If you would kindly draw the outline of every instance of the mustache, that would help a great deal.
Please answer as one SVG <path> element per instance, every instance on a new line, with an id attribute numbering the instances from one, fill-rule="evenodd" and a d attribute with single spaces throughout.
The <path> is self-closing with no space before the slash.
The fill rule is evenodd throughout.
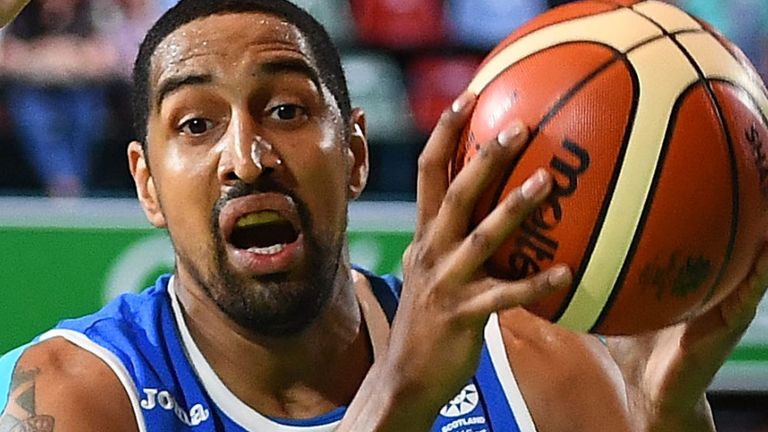
<path id="1" fill-rule="evenodd" d="M 247 183 L 241 180 L 237 180 L 217 201 L 217 206 L 221 203 L 221 207 L 229 201 L 237 198 L 255 194 L 272 192 L 286 195 L 295 200 L 297 198 L 291 189 L 279 181 L 271 177 L 265 177 L 254 183 Z"/>
<path id="2" fill-rule="evenodd" d="M 234 199 L 250 195 L 269 192 L 282 194 L 291 198 L 295 204 L 301 220 L 303 224 L 307 227 L 310 220 L 309 213 L 305 204 L 289 187 L 277 180 L 271 177 L 265 177 L 254 183 L 247 183 L 241 180 L 237 180 L 215 203 L 212 213 L 212 225 L 216 231 L 219 227 L 219 216 L 222 210 L 227 203 Z"/>

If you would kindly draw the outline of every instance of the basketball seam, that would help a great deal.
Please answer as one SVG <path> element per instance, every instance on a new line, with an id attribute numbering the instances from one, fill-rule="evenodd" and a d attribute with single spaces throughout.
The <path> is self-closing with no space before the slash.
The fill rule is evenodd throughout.
<path id="1" fill-rule="evenodd" d="M 733 142 L 722 114 L 722 108 L 711 86 L 709 79 L 704 73 L 690 52 L 677 38 L 678 34 L 689 33 L 712 33 L 703 28 L 698 31 L 688 31 L 670 32 L 653 18 L 639 12 L 634 12 L 643 17 L 660 29 L 664 35 L 670 39 L 678 48 L 699 77 L 699 82 L 703 83 L 705 91 L 715 110 L 719 124 L 728 144 L 728 150 L 732 181 L 732 216 L 730 237 L 723 262 L 716 278 L 702 302 L 703 305 L 712 297 L 724 274 L 729 265 L 735 242 L 735 237 L 738 230 L 739 200 L 738 168 L 734 156 Z M 697 20 L 682 9 L 680 10 L 692 19 Z M 725 48 L 728 53 L 733 56 L 729 49 Z M 719 39 L 718 43 L 722 45 Z"/>
<path id="2" fill-rule="evenodd" d="M 662 37 L 668 37 L 670 34 L 669 30 L 657 21 L 651 17 L 642 13 L 633 7 L 639 3 L 637 3 L 627 8 L 630 9 L 637 15 L 645 19 L 651 23 L 659 29 L 662 33 Z"/>
<path id="3" fill-rule="evenodd" d="M 649 39 L 640 41 L 623 53 L 611 46 L 597 42 L 587 42 L 603 47 L 614 52 L 614 56 L 588 74 L 578 82 L 550 108 L 531 132 L 529 139 L 524 148 L 511 162 L 501 177 L 496 190 L 493 196 L 491 208 L 497 207 L 513 172 L 525 152 L 534 142 L 539 133 L 559 111 L 598 75 L 618 61 L 623 59 L 630 67 L 635 95 L 633 102 L 632 115 L 637 111 L 637 98 L 639 86 L 635 69 L 627 59 L 628 54 L 638 48 L 653 42 L 666 36 L 660 35 Z M 590 238 L 586 249 L 573 278 L 571 287 L 561 303 L 559 308 L 549 319 L 555 321 L 560 319 L 567 309 L 575 294 L 585 270 L 590 261 L 598 237 L 603 225 L 607 211 L 621 171 L 619 163 L 614 170 L 608 187 L 602 201 L 600 212 L 592 228 Z M 631 133 L 626 133 L 621 152 L 616 160 L 623 163 Z M 496 74 L 491 83 L 510 68 L 541 51 L 539 51 L 510 65 Z M 550 46 L 547 50 L 576 42 L 570 41 Z M 630 125 L 634 123 L 634 115 L 630 121 Z"/>
<path id="4" fill-rule="evenodd" d="M 565 312 L 570 304 L 580 283 L 584 273 L 591 259 L 599 236 L 602 230 L 609 207 L 618 182 L 632 133 L 634 123 L 639 102 L 639 89 L 640 85 L 636 70 L 625 54 L 619 56 L 626 65 L 632 79 L 632 87 L 633 93 L 631 110 L 630 110 L 628 123 L 625 128 L 624 136 L 622 140 L 621 149 L 617 156 L 616 162 L 604 195 L 602 199 L 601 206 L 593 227 L 586 247 L 578 268 L 574 275 L 572 286 L 568 294 L 561 303 L 560 308 L 552 319 L 555 321 L 559 320 Z"/>
<path id="5" fill-rule="evenodd" d="M 711 86 L 711 81 L 704 73 L 686 47 L 680 43 L 674 35 L 666 32 L 669 38 L 677 47 L 695 71 L 699 79 L 682 92 L 674 107 L 668 126 L 667 132 L 649 193 L 643 208 L 643 212 L 626 258 L 615 284 L 607 301 L 596 322 L 589 331 L 593 332 L 601 326 L 609 314 L 616 299 L 625 281 L 640 242 L 655 195 L 669 148 L 669 144 L 679 113 L 679 108 L 689 93 L 699 84 L 703 84 L 707 97 L 713 105 L 720 128 L 728 144 L 728 149 L 732 191 L 732 205 L 731 224 L 728 243 L 722 264 L 715 279 L 700 304 L 705 304 L 714 294 L 730 264 L 738 228 L 739 202 L 740 191 L 738 180 L 738 168 L 734 156 L 733 143 L 728 126 L 723 117 L 722 108 Z"/>
<path id="6" fill-rule="evenodd" d="M 614 6 L 618 9 L 631 9 L 631 6 L 628 6 L 617 3 L 611 0 L 592 0 L 594 3 L 610 5 L 610 6 Z"/>
<path id="7" fill-rule="evenodd" d="M 641 47 L 665 37 L 667 35 L 659 35 L 648 39 L 641 41 L 629 48 L 623 53 L 611 46 L 603 43 L 590 41 L 570 41 L 550 46 L 544 50 L 549 50 L 566 45 L 578 43 L 592 44 L 606 48 L 614 53 L 614 57 L 605 62 L 571 88 L 571 90 L 558 100 L 546 113 L 530 133 L 528 142 L 522 151 L 515 158 L 503 175 L 501 183 L 494 194 L 492 202 L 495 207 L 498 204 L 505 188 L 505 183 L 509 178 L 517 163 L 524 153 L 525 149 L 530 145 L 539 133 L 541 128 L 546 125 L 553 116 L 557 114 L 564 104 L 568 102 L 572 98 L 597 75 L 617 61 L 622 58 L 626 59 L 628 54 Z M 491 79 L 486 87 L 492 84 L 498 77 L 511 68 L 529 58 L 544 51 L 542 50 L 520 59 L 501 70 Z"/>
<path id="8" fill-rule="evenodd" d="M 648 21 L 656 27 L 663 33 L 656 38 L 662 38 L 667 37 L 673 40 L 677 46 L 677 41 L 673 38 L 679 34 L 702 33 L 712 34 L 704 28 L 691 28 L 681 29 L 674 31 L 670 31 L 660 23 L 652 17 L 642 13 L 634 7 L 644 2 L 634 3 L 632 6 L 625 6 L 625 8 L 630 9 L 632 12 Z M 695 21 L 697 19 L 681 9 L 679 10 Z M 641 46 L 635 46 L 626 51 L 628 53 L 635 49 L 639 48 Z"/>
<path id="9" fill-rule="evenodd" d="M 500 201 L 502 195 L 518 162 L 525 152 L 533 143 L 540 132 L 559 111 L 587 85 L 597 76 L 602 72 L 608 68 L 624 55 L 619 51 L 607 45 L 602 45 L 615 52 L 614 56 L 591 72 L 575 85 L 550 108 L 531 132 L 529 139 L 524 148 L 509 165 L 503 174 L 498 187 L 493 197 L 491 209 L 497 207 Z M 568 293 L 561 304 L 561 307 L 549 320 L 557 320 L 566 309 L 574 295 L 578 286 L 578 282 L 588 261 L 588 257 L 587 253 L 592 253 L 589 249 L 584 258 L 580 263 L 578 272 L 574 274 L 574 280 Z M 511 65 L 495 77 L 499 75 L 519 62 Z M 559 44 L 555 46 L 565 45 Z M 590 247 L 594 247 L 593 243 Z M 547 49 L 554 48 L 554 46 Z"/>
<path id="10" fill-rule="evenodd" d="M 632 243 L 625 259 L 618 277 L 604 306 L 590 332 L 594 332 L 603 322 L 611 310 L 623 285 L 639 244 L 655 195 L 669 148 L 669 141 L 679 114 L 678 109 L 680 102 L 678 102 L 668 123 L 668 127 L 661 153 L 658 160 L 654 176 Z M 627 54 L 649 43 L 662 38 L 670 38 L 685 54 L 690 63 L 692 59 L 687 55 L 687 51 L 682 48 L 675 37 L 679 34 L 696 33 L 710 33 L 703 29 L 683 29 L 671 32 L 651 17 L 640 12 L 635 9 L 636 4 L 626 7 L 653 24 L 662 31 L 662 35 L 634 46 L 627 50 Z M 697 83 L 701 82 L 703 74 L 697 65 L 693 64 L 700 79 Z M 693 88 L 696 82 L 680 94 L 683 96 Z M 567 308 L 567 303 L 562 308 L 563 313 Z M 632 130 L 632 123 L 628 126 L 628 131 Z M 590 242 L 596 241 L 596 237 L 590 240 Z M 603 209 L 600 216 L 604 218 Z M 723 120 L 718 114 L 719 120 Z M 631 123 L 635 120 L 633 116 Z M 683 100 L 682 96 L 679 101 Z"/>
<path id="11" fill-rule="evenodd" d="M 601 312 L 598 316 L 596 321 L 590 329 L 590 332 L 595 332 L 602 324 L 611 310 L 613 305 L 617 298 L 625 281 L 642 237 L 653 203 L 663 170 L 670 144 L 671 139 L 674 133 L 674 127 L 677 121 L 680 112 L 679 108 L 684 102 L 686 97 L 699 81 L 697 81 L 681 92 L 674 106 L 670 117 L 667 122 L 667 128 L 661 150 L 655 168 L 651 185 L 643 205 L 643 209 L 621 269 L 608 298 Z"/>
<path id="12" fill-rule="evenodd" d="M 607 45 L 596 43 L 596 45 L 603 46 L 614 52 L 614 56 L 599 66 L 579 81 L 566 93 L 543 115 L 541 119 L 531 132 L 527 143 L 525 147 L 516 157 L 505 172 L 499 186 L 494 194 L 492 202 L 494 207 L 498 205 L 506 185 L 520 157 L 524 155 L 525 150 L 530 146 L 539 134 L 541 130 L 559 111 L 562 107 L 574 97 L 577 93 L 601 72 L 609 67 L 619 59 L 622 55 L 619 51 Z M 532 56 L 528 56 L 512 64 L 498 73 L 489 84 L 494 82 L 499 76 L 514 66 Z M 569 44 L 574 42 L 566 42 L 548 47 L 547 50 Z M 542 52 L 539 51 L 531 55 Z"/>
<path id="13" fill-rule="evenodd" d="M 688 49 L 675 37 L 670 38 L 678 47 L 699 76 L 701 82 L 703 82 L 708 97 L 713 105 L 722 131 L 725 137 L 727 144 L 731 172 L 732 198 L 732 215 L 729 239 L 722 265 L 715 280 L 701 303 L 704 304 L 711 299 L 715 292 L 730 264 L 737 235 L 740 210 L 740 204 L 739 200 L 740 196 L 739 171 L 735 156 L 733 142 L 728 125 L 724 118 L 722 110 L 722 106 L 711 85 L 711 82 Z M 720 45 L 723 44 L 715 38 Z M 732 55 L 729 50 L 725 51 Z"/>
<path id="14" fill-rule="evenodd" d="M 702 305 L 705 304 L 713 297 L 725 274 L 730 265 L 738 231 L 738 223 L 741 210 L 739 200 L 741 191 L 738 177 L 738 166 L 735 160 L 734 153 L 733 142 L 728 125 L 722 120 L 721 109 L 721 104 L 711 88 L 711 83 L 707 82 L 706 86 L 708 95 L 711 99 L 720 120 L 728 145 L 728 150 L 732 181 L 732 211 L 731 230 L 727 247 L 723 262 L 714 281 L 702 301 Z"/>

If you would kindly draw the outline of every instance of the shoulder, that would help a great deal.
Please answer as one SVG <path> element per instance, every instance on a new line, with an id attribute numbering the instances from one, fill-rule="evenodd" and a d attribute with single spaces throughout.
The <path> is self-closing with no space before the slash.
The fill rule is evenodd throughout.
<path id="1" fill-rule="evenodd" d="M 371 271 L 356 265 L 352 267 L 354 271 L 364 276 L 370 284 L 371 290 L 384 311 L 389 322 L 391 323 L 398 305 L 402 290 L 402 281 L 397 277 L 393 275 L 377 275 Z"/>
<path id="2" fill-rule="evenodd" d="M 372 285 L 388 291 L 390 295 L 399 298 L 402 290 L 402 281 L 397 276 L 390 274 L 378 275 L 370 270 L 357 265 L 353 265 L 352 270 L 366 277 L 370 281 Z"/>
<path id="3" fill-rule="evenodd" d="M 76 319 L 62 321 L 56 328 L 39 337 L 31 344 L 13 351 L 0 359 L 0 412 L 4 413 L 0 420 L 0 431 L 12 429 L 25 421 L 46 422 L 49 417 L 56 422 L 56 431 L 137 430 L 134 408 L 138 404 L 133 372 L 137 365 L 137 359 L 144 359 L 154 350 L 162 328 L 161 321 L 170 319 L 167 304 L 167 277 L 163 277 L 151 288 L 138 295 L 132 294 L 119 297 L 94 314 Z"/>
<path id="4" fill-rule="evenodd" d="M 21 355 L 13 370 L 7 406 L 0 419 L 0 426 L 8 426 L 9 431 L 23 424 L 20 430 L 52 431 L 55 423 L 57 431 L 136 431 L 138 427 L 127 391 L 111 368 L 98 357 L 62 338 L 53 338 L 27 348 Z M 35 425 L 37 429 L 27 429 L 25 425 Z"/>
<path id="5" fill-rule="evenodd" d="M 83 317 L 61 321 L 53 331 L 70 330 L 85 334 L 94 339 L 118 340 L 122 337 L 128 338 L 130 343 L 135 343 L 134 336 L 138 333 L 144 333 L 158 328 L 159 320 L 170 318 L 170 299 L 167 289 L 170 276 L 164 275 L 159 278 L 155 285 L 138 294 L 132 293 L 123 294 L 114 299 L 97 312 Z"/>
<path id="6" fill-rule="evenodd" d="M 525 400 L 536 423 L 540 430 L 606 430 L 621 431 L 629 429 L 628 404 L 622 375 L 606 348 L 598 338 L 592 335 L 574 333 L 552 324 L 521 309 L 516 309 L 500 314 L 500 329 L 508 359 Z"/>

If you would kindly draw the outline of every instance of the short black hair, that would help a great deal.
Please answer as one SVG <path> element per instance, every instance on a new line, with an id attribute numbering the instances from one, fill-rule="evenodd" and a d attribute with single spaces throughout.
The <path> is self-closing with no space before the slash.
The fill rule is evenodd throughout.
<path id="1" fill-rule="evenodd" d="M 264 13 L 276 16 L 296 26 L 306 38 L 319 71 L 321 80 L 328 88 L 335 100 L 346 125 L 351 119 L 351 105 L 348 89 L 339 54 L 329 35 L 323 26 L 305 10 L 286 0 L 180 0 L 177 4 L 160 17 L 148 32 L 140 46 L 133 70 L 133 91 L 132 100 L 134 120 L 134 131 L 137 139 L 146 147 L 146 142 L 149 112 L 149 77 L 152 57 L 158 46 L 166 37 L 182 26 L 197 19 L 209 16 L 233 13 L 247 13 L 251 12 Z"/>

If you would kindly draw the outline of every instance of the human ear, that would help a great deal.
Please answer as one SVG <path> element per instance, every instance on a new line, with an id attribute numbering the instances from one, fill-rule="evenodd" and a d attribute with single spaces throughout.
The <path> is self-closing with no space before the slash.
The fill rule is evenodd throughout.
<path id="1" fill-rule="evenodd" d="M 351 200 L 357 199 L 362 193 L 367 183 L 369 171 L 369 165 L 368 146 L 366 134 L 366 123 L 364 111 L 358 107 L 352 110 L 350 129 L 351 127 L 349 145 L 347 151 L 349 173 L 348 190 L 348 198 Z"/>
<path id="2" fill-rule="evenodd" d="M 130 172 L 133 178 L 139 200 L 145 214 L 150 223 L 154 226 L 160 228 L 166 227 L 166 221 L 160 203 L 153 177 L 150 171 L 148 162 L 141 143 L 137 141 L 133 141 L 128 146 L 127 152 Z"/>

